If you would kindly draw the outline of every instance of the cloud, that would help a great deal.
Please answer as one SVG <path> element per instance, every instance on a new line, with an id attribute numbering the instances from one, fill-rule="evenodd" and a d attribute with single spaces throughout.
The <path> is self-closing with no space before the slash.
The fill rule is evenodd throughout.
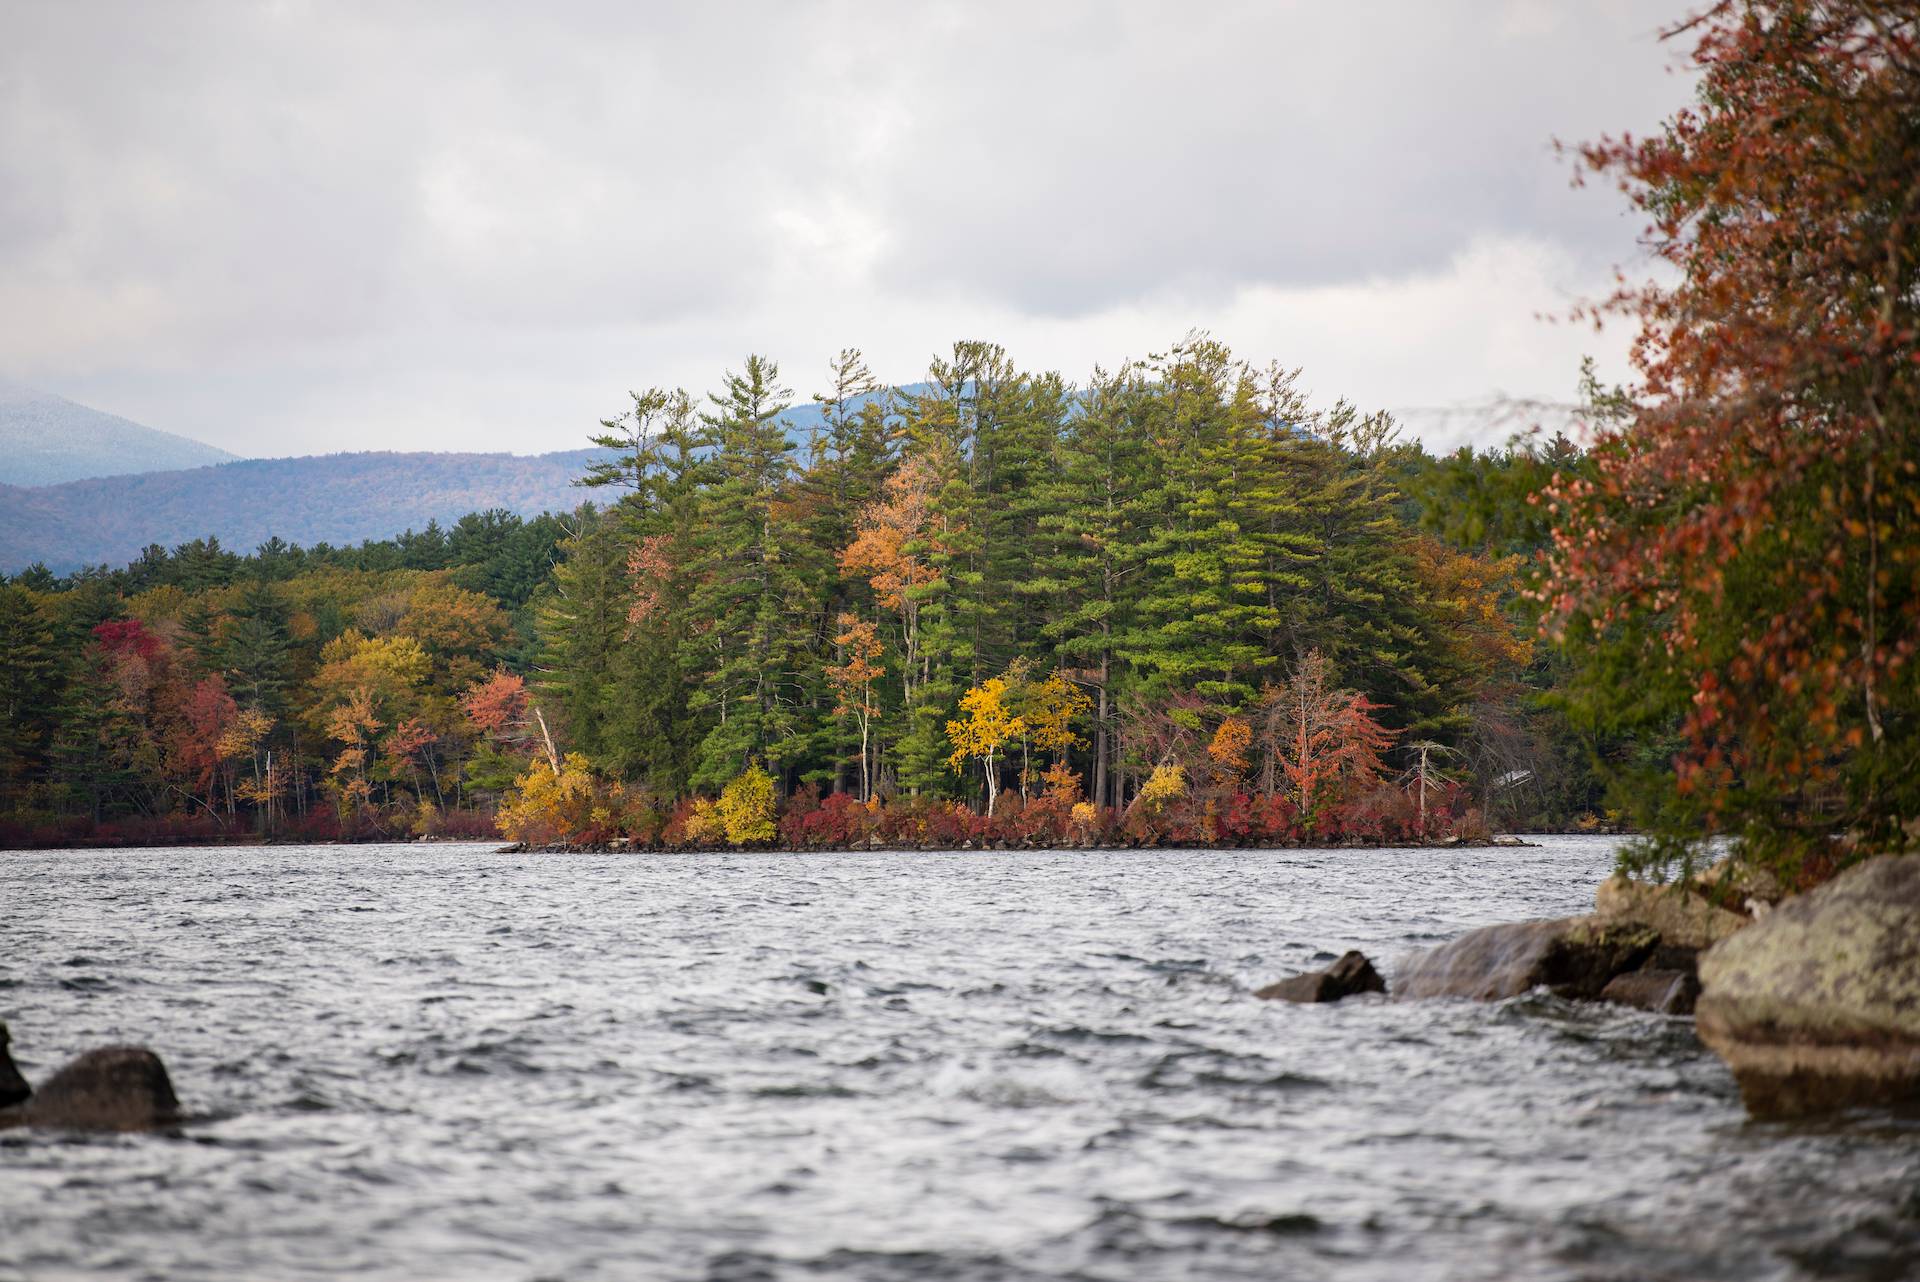
<path id="1" fill-rule="evenodd" d="M 383 446 L 541 449 L 569 443 L 636 383 L 707 385 L 749 349 L 779 354 L 802 389 L 839 345 L 866 343 L 878 370 L 907 380 L 955 336 L 996 337 L 1026 363 L 1079 375 L 1203 325 L 1256 356 L 1306 364 L 1314 387 L 1372 404 L 1432 405 L 1491 392 L 1563 393 L 1585 336 L 1539 327 L 1533 317 L 1606 285 L 1608 265 L 1632 256 L 1635 225 L 1607 191 L 1571 192 L 1549 140 L 1651 126 L 1687 94 L 1656 34 L 1671 5 L 1395 5 L 1063 3 L 443 6 L 238 4 L 18 7 L 0 65 L 0 372 L 247 454 Z"/>

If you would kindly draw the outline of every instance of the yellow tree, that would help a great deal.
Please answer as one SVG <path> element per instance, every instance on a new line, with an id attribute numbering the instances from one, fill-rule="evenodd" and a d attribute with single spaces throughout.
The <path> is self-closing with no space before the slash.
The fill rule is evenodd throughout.
<path id="1" fill-rule="evenodd" d="M 948 763 L 959 774 L 970 760 L 980 761 L 985 774 L 988 817 L 993 814 L 998 792 L 998 773 L 994 762 L 1001 749 L 1025 730 L 1023 719 L 1011 712 L 1007 705 L 1008 683 L 1003 677 L 994 677 L 968 690 L 960 700 L 961 718 L 947 721 L 947 735 L 954 748 Z"/>
<path id="2" fill-rule="evenodd" d="M 328 737 L 345 745 L 329 770 L 335 779 L 342 811 L 346 813 L 371 801 L 371 785 L 368 776 L 374 738 L 383 725 L 375 713 L 372 693 L 365 689 L 356 689 L 327 714 L 324 725 Z"/>
<path id="3" fill-rule="evenodd" d="M 238 709 L 218 741 L 216 750 L 222 762 L 245 761 L 250 765 L 250 778 L 229 787 L 229 810 L 235 799 L 248 801 L 259 807 L 266 827 L 271 830 L 273 822 L 273 801 L 282 789 L 282 782 L 276 769 L 272 747 L 266 745 L 275 723 L 272 717 L 258 708 Z"/>
<path id="4" fill-rule="evenodd" d="M 852 613 L 841 613 L 836 620 L 842 631 L 834 643 L 847 649 L 848 661 L 842 665 L 828 665 L 826 674 L 837 695 L 835 715 L 856 717 L 860 731 L 860 797 L 863 802 L 871 798 L 870 746 L 872 725 L 879 712 L 873 684 L 884 673 L 877 661 L 884 652 L 875 624 L 860 620 Z"/>
<path id="5" fill-rule="evenodd" d="M 345 745 L 331 771 L 341 782 L 342 802 L 370 799 L 377 733 L 421 715 L 426 705 L 424 688 L 431 671 L 431 660 L 417 639 L 399 634 L 371 638 L 351 630 L 323 647 L 321 665 L 309 685 L 316 699 L 307 717 L 325 736 Z"/>
<path id="6" fill-rule="evenodd" d="M 715 809 L 726 838 L 732 845 L 756 845 L 771 841 L 776 833 L 776 802 L 773 778 L 756 762 L 724 787 Z"/>
<path id="7" fill-rule="evenodd" d="M 1066 753 L 1084 742 L 1071 725 L 1092 706 L 1089 697 L 1057 670 L 1038 681 L 1031 679 L 1031 663 L 1023 658 L 1015 661 L 1007 671 L 1009 708 L 1017 715 L 1022 727 L 1019 733 L 1022 748 L 1021 789 L 1023 798 L 1027 796 L 1031 771 L 1028 755 L 1033 748 L 1054 754 L 1056 761 L 1063 761 Z"/>

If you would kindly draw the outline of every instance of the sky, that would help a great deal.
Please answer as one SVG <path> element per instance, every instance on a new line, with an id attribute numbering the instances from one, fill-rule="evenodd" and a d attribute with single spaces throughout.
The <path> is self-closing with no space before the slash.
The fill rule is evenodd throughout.
<path id="1" fill-rule="evenodd" d="M 1395 410 L 1436 449 L 1508 430 L 1472 410 L 1497 396 L 1568 400 L 1584 353 L 1621 378 L 1629 332 L 1564 323 L 1570 305 L 1651 270 L 1638 241 L 1643 221 L 1606 182 L 1576 190 L 1554 142 L 1649 131 L 1691 95 L 1683 44 L 1658 39 L 1683 4 L 1552 0 L 920 3 L 311 3 L 0 3 L 0 375 L 248 456 L 364 449 L 548 451 L 575 447 L 637 387 L 711 388 L 750 351 L 772 355 L 800 399 L 821 391 L 833 352 L 857 346 L 884 380 L 910 383 L 956 339 L 991 338 L 1023 366 L 1082 378 L 1205 329 L 1251 360 L 1300 366 L 1317 400 Z"/>

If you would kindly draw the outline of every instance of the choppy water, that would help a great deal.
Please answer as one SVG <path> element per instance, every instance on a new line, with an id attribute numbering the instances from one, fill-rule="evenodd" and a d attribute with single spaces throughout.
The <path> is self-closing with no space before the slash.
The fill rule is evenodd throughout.
<path id="1" fill-rule="evenodd" d="M 1747 1124 L 1728 1075 L 1682 1021 L 1531 996 L 1498 1005 L 1357 1001 L 1317 1008 L 1253 1000 L 1250 989 L 1357 945 L 1384 964 L 1480 923 L 1580 911 L 1611 860 L 1605 840 L 1560 838 L 1527 850 L 507 857 L 469 846 L 0 854 L 0 1008 L 30 1079 L 93 1044 L 135 1040 L 160 1050 L 195 1121 L 178 1138 L 0 1134 L 0 1277 L 596 1279 L 687 1278 L 1903 1279 L 1920 1276 L 1920 1129 L 1880 1116 L 1796 1128 Z"/>

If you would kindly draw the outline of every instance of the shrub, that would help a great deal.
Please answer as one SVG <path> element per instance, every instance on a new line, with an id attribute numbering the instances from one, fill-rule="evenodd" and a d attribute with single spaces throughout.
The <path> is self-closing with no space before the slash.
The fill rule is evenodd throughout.
<path id="1" fill-rule="evenodd" d="M 663 829 L 661 839 L 665 845 L 683 849 L 711 848 L 724 836 L 724 829 L 718 817 L 715 803 L 710 799 L 690 795 L 676 804 Z"/>
<path id="2" fill-rule="evenodd" d="M 775 836 L 776 805 L 773 778 L 756 763 L 724 787 L 716 808 L 718 819 L 727 841 L 736 846 L 766 844 Z"/>
<path id="3" fill-rule="evenodd" d="M 1155 767 L 1136 799 L 1136 804 L 1151 811 L 1158 812 L 1175 800 L 1185 797 L 1187 792 L 1185 768 L 1176 764 L 1163 764 Z"/>
<path id="4" fill-rule="evenodd" d="M 557 774 L 544 759 L 532 762 L 514 784 L 500 810 L 498 820 L 501 832 L 511 839 L 531 843 L 579 840 L 595 826 L 595 786 L 589 763 L 583 755 L 572 752 L 565 757 Z"/>

